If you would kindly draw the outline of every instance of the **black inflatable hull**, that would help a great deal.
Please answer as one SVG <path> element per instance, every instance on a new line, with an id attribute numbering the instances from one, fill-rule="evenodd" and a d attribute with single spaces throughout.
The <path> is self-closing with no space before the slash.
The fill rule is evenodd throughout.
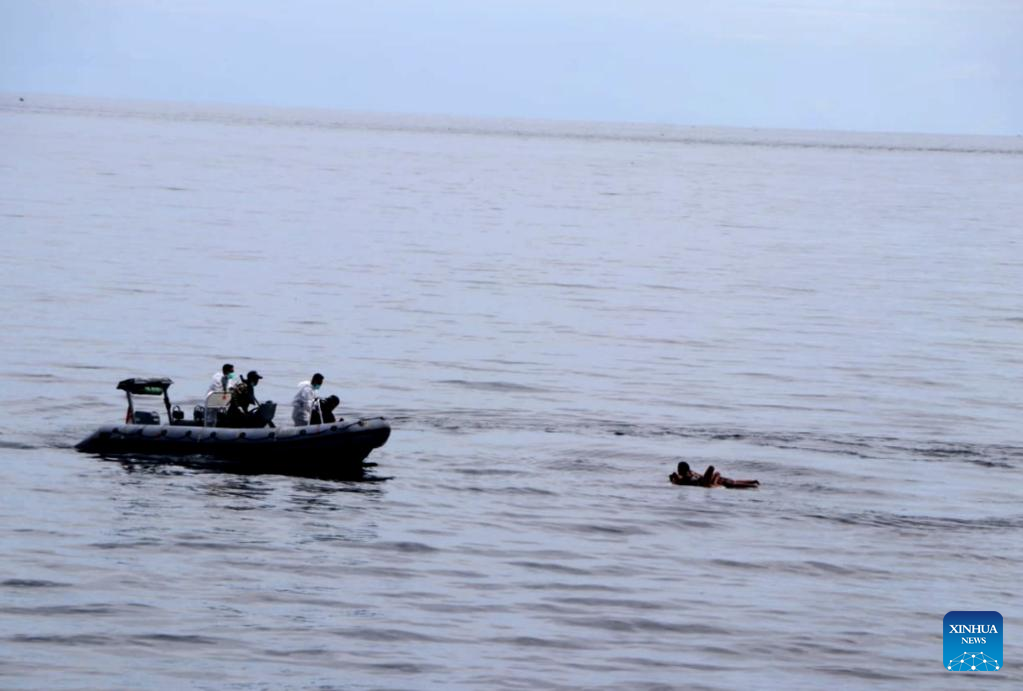
<path id="1" fill-rule="evenodd" d="M 79 451 L 103 455 L 133 455 L 178 457 L 205 456 L 248 466 L 255 470 L 261 467 L 288 468 L 299 470 L 319 469 L 327 472 L 358 467 L 373 450 L 385 444 L 390 435 L 390 426 L 384 418 L 370 418 L 355 421 L 297 427 L 249 429 L 227 428 L 206 428 L 181 425 L 142 425 L 128 424 L 104 426 L 75 446 Z"/>

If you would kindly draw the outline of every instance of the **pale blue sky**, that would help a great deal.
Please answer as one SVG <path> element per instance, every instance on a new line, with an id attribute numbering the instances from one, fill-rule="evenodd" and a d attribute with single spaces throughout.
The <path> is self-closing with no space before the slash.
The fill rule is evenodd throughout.
<path id="1" fill-rule="evenodd" d="M 0 0 L 0 90 L 20 95 L 39 93 L 336 108 L 372 111 L 791 128 L 1023 134 L 1023 0 L 631 0 L 457 0 L 354 2 L 343 0 Z"/>

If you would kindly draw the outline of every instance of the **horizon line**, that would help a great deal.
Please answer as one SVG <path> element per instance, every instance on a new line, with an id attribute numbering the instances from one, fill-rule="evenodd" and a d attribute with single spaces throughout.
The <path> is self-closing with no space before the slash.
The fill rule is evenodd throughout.
<path id="1" fill-rule="evenodd" d="M 380 111 L 317 105 L 297 105 L 248 101 L 205 101 L 144 97 L 99 95 L 37 91 L 13 91 L 0 89 L 0 111 L 11 112 L 19 106 L 32 106 L 26 97 L 86 102 L 169 108 L 180 113 L 187 112 L 204 116 L 207 121 L 218 121 L 215 116 L 224 112 L 250 109 L 270 113 L 315 113 L 323 115 L 370 117 L 387 119 L 422 118 L 435 121 L 421 126 L 388 127 L 366 123 L 347 123 L 363 129 L 382 131 L 399 130 L 487 135 L 564 136 L 586 139 L 603 139 L 718 144 L 761 144 L 799 146 L 822 146 L 821 142 L 778 141 L 766 142 L 675 136 L 626 136 L 603 133 L 512 131 L 505 128 L 485 128 L 457 129 L 437 127 L 439 120 L 460 121 L 467 124 L 473 121 L 523 125 L 619 127 L 632 128 L 658 128 L 668 130 L 686 130 L 730 132 L 769 132 L 792 135 L 827 135 L 832 134 L 885 137 L 904 136 L 919 138 L 950 137 L 968 139 L 1001 139 L 1014 142 L 1023 138 L 1023 134 L 985 134 L 981 133 L 897 130 L 868 130 L 805 128 L 716 124 L 690 124 L 649 120 L 584 120 L 569 118 L 507 115 L 450 113 L 415 111 Z M 1023 153 L 1023 149 L 963 148 L 952 146 L 906 146 L 865 146 L 861 144 L 833 144 L 834 148 L 871 148 L 925 150 L 942 152 Z M 322 126 L 329 124 L 321 122 L 287 123 L 265 119 L 260 124 Z M 139 116 L 151 116 L 159 114 L 137 110 L 121 114 Z M 46 104 L 53 113 L 72 109 Z"/>

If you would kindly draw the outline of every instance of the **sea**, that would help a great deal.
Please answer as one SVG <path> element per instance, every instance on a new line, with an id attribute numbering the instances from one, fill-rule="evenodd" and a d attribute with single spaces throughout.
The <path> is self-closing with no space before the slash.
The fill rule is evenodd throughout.
<path id="1" fill-rule="evenodd" d="M 998 611 L 1004 618 L 1004 667 L 968 684 L 1007 689 L 1023 687 L 1023 384 L 1023 138 L 793 131 L 482 119 L 123 101 L 6 94 L 0 108 L 0 689 L 680 689 L 961 688 L 966 681 L 942 659 L 943 616 L 950 611 Z M 385 415 L 394 432 L 361 478 L 252 474 L 159 458 L 101 458 L 73 448 L 98 425 L 122 421 L 126 402 L 115 383 L 131 376 L 170 377 L 172 401 L 190 411 L 224 362 L 263 374 L 257 395 L 279 403 L 278 424 L 287 424 L 297 383 L 321 371 L 345 418 Z M 751 492 L 673 486 L 667 477 L 679 461 L 762 484 Z"/>

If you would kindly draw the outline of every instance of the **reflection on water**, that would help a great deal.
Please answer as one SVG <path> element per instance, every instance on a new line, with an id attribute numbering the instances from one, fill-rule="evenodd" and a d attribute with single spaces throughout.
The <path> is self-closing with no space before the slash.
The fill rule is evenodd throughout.
<path id="1" fill-rule="evenodd" d="M 257 465 L 240 461 L 229 461 L 199 455 L 180 457 L 138 454 L 95 454 L 97 458 L 118 463 L 126 472 L 156 475 L 180 475 L 186 472 L 226 474 L 257 477 L 267 475 L 278 475 L 290 477 L 316 479 L 327 481 L 354 483 L 378 483 L 389 479 L 375 474 L 376 463 L 366 463 L 356 467 L 340 467 L 333 469 L 284 462 L 277 464 L 264 462 Z"/>

